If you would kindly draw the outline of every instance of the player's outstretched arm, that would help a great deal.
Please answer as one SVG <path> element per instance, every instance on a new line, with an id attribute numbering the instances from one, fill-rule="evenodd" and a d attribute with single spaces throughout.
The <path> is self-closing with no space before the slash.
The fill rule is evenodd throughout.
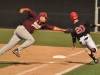
<path id="1" fill-rule="evenodd" d="M 100 24 L 96 24 L 96 27 L 100 26 Z"/>
<path id="2" fill-rule="evenodd" d="M 65 31 L 65 29 L 57 27 L 53 27 L 55 28 L 52 30 L 57 31 Z"/>

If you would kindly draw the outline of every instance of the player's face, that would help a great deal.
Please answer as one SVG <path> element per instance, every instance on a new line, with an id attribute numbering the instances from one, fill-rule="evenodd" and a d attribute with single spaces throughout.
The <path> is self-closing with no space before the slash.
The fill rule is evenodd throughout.
<path id="1" fill-rule="evenodd" d="M 44 22 L 45 23 L 47 19 L 45 17 L 41 16 L 40 18 L 40 22 Z"/>

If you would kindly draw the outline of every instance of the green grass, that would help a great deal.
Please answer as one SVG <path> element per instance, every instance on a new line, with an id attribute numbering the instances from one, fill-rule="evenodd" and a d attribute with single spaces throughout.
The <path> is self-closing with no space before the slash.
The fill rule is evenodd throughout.
<path id="1" fill-rule="evenodd" d="M 12 65 L 11 63 L 10 65 L 8 61 L 0 61 L 0 68 L 2 68 Z"/>
<path id="2" fill-rule="evenodd" d="M 18 62 L 14 62 L 8 61 L 0 61 L 0 68 L 2 68 L 7 67 L 12 65 L 19 64 Z"/>
<path id="3" fill-rule="evenodd" d="M 70 34 L 65 35 L 63 32 L 59 32 L 53 31 L 54 32 L 50 31 L 44 31 L 40 32 L 42 31 L 37 31 L 37 32 L 33 34 L 34 39 L 35 37 L 35 41 L 34 45 L 40 45 L 53 46 L 61 46 L 66 47 L 67 46 L 71 46 L 71 42 L 72 42 L 70 36 Z M 68 43 L 69 41 L 70 43 Z"/>
<path id="4" fill-rule="evenodd" d="M 57 31 L 59 32 L 55 31 L 43 30 L 39 30 L 32 34 L 33 38 L 34 36 L 35 42 L 33 45 L 37 45 L 52 46 L 56 46 L 67 47 L 71 47 L 72 46 L 72 42 L 71 35 L 70 34 L 66 34 L 62 32 Z M 0 30 L 0 40 L 1 38 L 0 43 L 3 44 L 7 44 L 11 38 L 13 34 L 14 30 Z M 99 40 L 99 35 L 94 33 L 91 34 L 91 35 L 95 43 L 98 44 L 100 43 Z M 76 46 L 79 47 L 81 47 L 81 45 L 77 42 Z M 23 39 L 19 44 L 21 44 L 25 41 Z"/>
<path id="5" fill-rule="evenodd" d="M 93 64 L 95 62 L 91 62 L 89 63 L 88 63 L 83 66 L 81 66 L 71 71 L 64 74 L 62 75 L 100 75 L 100 70 L 99 72 L 100 68 L 100 64 L 95 64 L 97 65 Z M 100 57 L 99 60 L 100 62 Z"/>
<path id="6" fill-rule="evenodd" d="M 19 62 L 7 61 L 0 61 L 0 68 L 9 67 L 7 66 L 16 65 L 29 65 L 34 63 L 28 62 Z"/>
<path id="7" fill-rule="evenodd" d="M 70 47 L 72 44 L 72 42 L 70 34 L 66 34 L 62 32 L 51 31 L 43 30 L 45 31 L 41 30 L 43 31 L 40 30 L 38 31 L 37 31 L 31 35 L 34 37 L 35 41 L 36 42 L 32 45 L 39 45 L 52 46 L 59 46 L 68 47 L 66 46 Z M 15 30 L 0 30 L 0 36 L 1 34 L 0 40 L 1 38 L 0 42 L 1 44 L 5 44 L 8 43 L 13 34 L 13 31 Z M 22 44 L 24 41 L 23 39 L 23 41 L 18 44 Z"/>
<path id="8" fill-rule="evenodd" d="M 70 34 L 66 34 L 62 32 L 57 31 L 43 30 L 39 30 L 32 34 L 33 38 L 34 36 L 35 42 L 33 45 L 37 45 L 50 46 L 56 46 L 67 47 L 71 47 L 72 45 L 72 41 L 71 36 Z M 85 65 L 80 67 L 65 74 L 62 75 L 99 75 L 100 64 L 94 65 L 92 64 L 88 65 L 90 64 L 85 64 Z M 7 44 L 11 38 L 13 34 L 14 30 L 7 30 L 1 29 L 0 32 L 0 44 Z M 20 63 L 4 61 L 5 62 L 0 62 L 0 68 L 1 68 L 15 64 L 20 64 Z M 100 34 L 91 33 L 91 35 L 93 39 L 96 44 L 100 44 L 100 42 L 99 38 Z M 76 45 L 77 44 L 76 46 L 78 47 L 82 47 L 81 46 L 77 41 Z M 21 44 L 25 41 L 23 39 L 19 44 Z M 100 48 L 99 46 L 98 48 Z"/>

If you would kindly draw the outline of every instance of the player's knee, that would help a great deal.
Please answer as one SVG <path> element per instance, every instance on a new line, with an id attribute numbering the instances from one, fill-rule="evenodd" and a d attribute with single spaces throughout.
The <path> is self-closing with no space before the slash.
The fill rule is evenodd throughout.
<path id="1" fill-rule="evenodd" d="M 29 38 L 30 44 L 33 44 L 35 42 L 34 38 L 30 39 Z"/>
<path id="2" fill-rule="evenodd" d="M 34 43 L 35 41 L 34 37 L 32 40 L 31 38 L 31 42 Z"/>
<path id="3" fill-rule="evenodd" d="M 95 53 L 97 52 L 97 49 L 95 48 L 91 48 L 91 51 Z"/>

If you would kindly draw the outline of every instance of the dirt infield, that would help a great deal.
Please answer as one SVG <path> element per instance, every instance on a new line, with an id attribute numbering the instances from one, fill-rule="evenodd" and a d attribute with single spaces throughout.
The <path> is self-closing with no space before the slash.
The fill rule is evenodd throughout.
<path id="1" fill-rule="evenodd" d="M 21 63 L 17 64 L 4 68 L 0 69 L 0 75 L 60 75 L 65 72 L 67 72 L 79 66 L 86 64 L 88 62 L 92 61 L 92 60 L 87 54 L 83 48 L 76 48 L 74 51 L 70 52 L 70 49 L 72 48 L 64 47 L 59 47 L 43 46 L 33 46 L 35 45 L 31 46 L 21 51 L 21 57 L 16 57 L 12 52 L 12 50 L 16 48 L 17 46 L 12 49 L 9 51 L 8 51 L 1 56 L 0 57 L 0 61 L 10 61 L 19 62 Z M 63 55 L 67 57 L 65 58 L 55 59 L 52 57 L 56 55 Z M 96 57 L 100 57 L 100 51 L 99 49 L 97 54 L 95 54 Z M 4 45 L 0 45 L 0 49 L 2 46 Z"/>

